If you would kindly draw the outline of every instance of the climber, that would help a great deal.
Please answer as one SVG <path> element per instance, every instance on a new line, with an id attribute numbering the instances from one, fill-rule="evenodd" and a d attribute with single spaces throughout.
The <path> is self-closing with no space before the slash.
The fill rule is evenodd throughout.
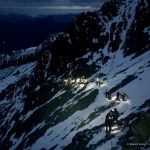
<path id="1" fill-rule="evenodd" d="M 105 122 L 106 132 L 111 132 L 111 128 L 113 123 L 113 111 L 111 109 L 110 112 L 106 115 Z"/>
<path id="2" fill-rule="evenodd" d="M 112 97 L 112 93 L 110 91 L 107 93 L 107 97 L 110 101 Z"/>
<path id="3" fill-rule="evenodd" d="M 118 124 L 119 113 L 116 107 L 113 112 L 113 122 L 116 124 Z"/>
<path id="4" fill-rule="evenodd" d="M 117 95 L 116 100 L 120 100 L 121 93 L 119 92 L 117 92 Z"/>
<path id="5" fill-rule="evenodd" d="M 125 98 L 129 96 L 123 92 L 121 95 L 122 101 L 125 101 Z"/>
<path id="6" fill-rule="evenodd" d="M 98 76 L 96 79 L 96 85 L 99 86 L 100 86 L 100 80 Z"/>
<path id="7" fill-rule="evenodd" d="M 68 85 L 69 82 L 68 79 L 64 79 L 64 84 L 65 86 Z"/>

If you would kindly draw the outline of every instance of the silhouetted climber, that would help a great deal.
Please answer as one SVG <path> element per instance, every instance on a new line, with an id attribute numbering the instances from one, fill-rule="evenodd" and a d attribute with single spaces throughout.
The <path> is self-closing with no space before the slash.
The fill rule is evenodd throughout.
<path id="1" fill-rule="evenodd" d="M 128 97 L 126 93 L 125 95 L 124 91 L 121 95 L 122 101 L 123 101 L 127 100 L 124 98 Z"/>
<path id="2" fill-rule="evenodd" d="M 99 86 L 100 86 L 100 80 L 98 76 L 96 79 L 96 85 Z"/>
<path id="3" fill-rule="evenodd" d="M 116 100 L 120 100 L 121 93 L 119 92 L 117 92 L 117 95 Z"/>
<path id="4" fill-rule="evenodd" d="M 113 124 L 113 111 L 112 110 L 106 115 L 105 122 L 106 132 L 111 132 L 111 128 Z"/>
<path id="5" fill-rule="evenodd" d="M 107 97 L 110 101 L 112 97 L 112 93 L 110 92 L 108 92 L 108 97 Z"/>
<path id="6" fill-rule="evenodd" d="M 119 113 L 117 109 L 118 108 L 115 108 L 113 114 L 113 120 L 117 125 L 118 123 Z"/>

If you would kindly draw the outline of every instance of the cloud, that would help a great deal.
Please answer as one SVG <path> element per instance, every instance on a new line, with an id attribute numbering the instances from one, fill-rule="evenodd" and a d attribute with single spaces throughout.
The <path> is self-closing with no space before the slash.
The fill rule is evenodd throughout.
<path id="1" fill-rule="evenodd" d="M 1 4 L 0 8 L 0 12 L 15 13 L 21 13 L 33 15 L 44 14 L 48 13 L 52 14 L 61 13 L 78 13 L 83 11 L 94 10 L 99 8 L 102 2 L 107 0 L 6 0 L 0 0 L 0 4 Z"/>
<path id="2" fill-rule="evenodd" d="M 48 5 L 55 6 L 70 6 L 74 5 L 81 6 L 92 6 L 96 4 L 101 4 L 99 3 L 103 2 L 107 0 L 0 0 L 1 7 L 6 7 L 4 8 L 11 6 L 23 6 L 21 7 L 25 6 L 23 7 L 32 6 L 44 6 Z"/>
<path id="3" fill-rule="evenodd" d="M 73 10 L 71 9 L 76 10 L 82 9 L 80 10 L 84 9 L 82 10 L 89 9 L 87 10 L 94 9 L 94 7 L 90 6 L 79 6 L 76 5 L 72 6 L 10 6 L 6 8 L 15 9 L 54 9 L 52 10 L 57 9 L 61 9 L 59 10 L 68 9 L 68 10 L 70 9 Z M 2 7 L 0 7 L 0 8 L 4 8 Z"/>
<path id="4" fill-rule="evenodd" d="M 83 10 L 81 9 L 85 10 L 88 9 L 86 10 L 94 9 L 90 6 L 79 6 L 75 5 L 73 6 L 49 6 L 39 7 L 36 8 L 40 9 L 54 9 L 67 10 L 65 9 L 70 10 L 70 9 L 73 10 Z"/>

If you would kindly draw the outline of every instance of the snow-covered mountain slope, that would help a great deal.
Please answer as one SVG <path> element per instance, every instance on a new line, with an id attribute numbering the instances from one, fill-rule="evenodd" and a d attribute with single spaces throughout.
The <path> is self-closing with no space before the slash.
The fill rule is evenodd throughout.
<path id="1" fill-rule="evenodd" d="M 76 142 L 83 143 L 80 140 L 86 141 L 83 148 L 93 149 L 94 145 L 98 149 L 110 149 L 114 147 L 118 148 L 122 145 L 119 142 L 121 136 L 125 135 L 129 129 L 122 127 L 114 133 L 110 139 L 106 140 L 107 134 L 105 133 L 104 122 L 106 114 L 112 109 L 117 108 L 122 115 L 120 116 L 119 120 L 123 120 L 131 114 L 133 113 L 137 113 L 139 108 L 144 102 L 150 98 L 149 88 L 150 84 L 149 80 L 150 70 L 150 51 L 147 52 L 138 57 L 132 59 L 134 55 L 123 58 L 123 52 L 119 51 L 110 55 L 112 58 L 107 62 L 103 68 L 99 69 L 100 65 L 98 62 L 97 67 L 97 72 L 87 79 L 81 79 L 84 81 L 75 82 L 74 79 L 70 79 L 70 83 L 57 91 L 54 95 L 41 105 L 38 106 L 24 113 L 24 102 L 20 100 L 23 98 L 20 92 L 20 88 L 15 89 L 11 100 L 7 97 L 1 101 L 1 109 L 3 118 L 1 121 L 1 129 L 6 128 L 7 126 L 7 131 L 2 130 L 3 136 L 1 136 L 1 141 L 5 142 L 9 140 L 11 145 L 9 149 L 14 149 L 23 147 L 23 149 L 40 149 L 44 148 L 48 149 L 54 147 L 57 149 L 62 149 L 73 141 L 72 140 L 77 133 L 83 133 L 83 137 L 78 141 L 77 138 L 74 146 L 78 145 Z M 1 82 L 4 86 L 0 88 L 5 88 L 6 85 L 14 82 L 24 76 L 31 74 L 35 63 L 32 63 L 13 68 L 12 72 L 10 68 L 2 70 L 1 71 L 6 78 L 1 80 Z M 117 91 L 126 93 L 129 97 L 127 101 L 115 102 Z M 101 78 L 102 83 L 99 88 L 95 83 L 95 76 L 103 74 Z M 111 101 L 104 97 L 107 89 L 113 92 L 113 96 Z M 98 58 L 99 52 L 94 53 L 93 61 Z M 150 107 L 145 107 L 144 109 L 140 109 L 140 111 L 147 111 Z M 41 92 L 39 86 L 35 90 Z M 99 144 L 102 139 L 107 141 Z M 18 69 L 21 72 L 15 75 Z M 87 63 L 92 62 L 90 59 Z M 18 98 L 16 100 L 15 93 Z M 34 117 L 38 117 L 35 121 Z M 29 125 L 26 129 L 25 125 Z M 17 127 L 17 123 L 19 128 L 19 131 Z M 8 79 L 11 79 L 11 83 Z M 36 123 L 37 119 L 39 123 Z M 83 56 L 84 59 L 86 56 Z"/>
<path id="2" fill-rule="evenodd" d="M 36 65 L 36 62 L 32 63 L 27 63 L 27 64 L 16 67 L 15 66 L 6 68 L 7 69 L 1 69 L 0 72 L 1 83 L 0 81 L 1 86 L 0 91 L 1 91 L 6 88 L 7 88 L 8 85 L 13 84 L 20 80 L 24 77 L 26 76 L 30 76 L 32 72 Z"/>
<path id="3" fill-rule="evenodd" d="M 83 150 L 88 149 L 105 150 L 114 149 L 118 150 L 131 148 L 140 149 L 147 149 L 150 147 L 149 142 L 150 132 L 149 128 L 150 122 L 150 94 L 149 92 L 150 82 L 149 78 L 150 74 L 150 47 L 149 28 L 150 24 L 148 20 L 149 8 L 149 1 L 128 1 L 121 1 L 112 0 L 105 3 L 100 10 L 92 13 L 81 14 L 73 24 L 67 33 L 60 33 L 52 35 L 38 47 L 22 50 L 9 56 L 2 56 L 0 67 L 0 131 L 0 149 L 4 149 L 16 150 L 14 149 L 33 150 L 49 149 L 52 150 Z M 106 133 L 105 128 L 105 118 L 107 113 L 116 107 L 120 114 L 118 128 L 114 126 L 111 134 Z M 125 101 L 116 101 L 116 94 L 119 90 L 120 93 L 125 92 L 128 96 Z M 112 99 L 108 100 L 105 96 L 106 91 L 112 92 Z M 101 85 L 97 86 L 95 82 L 96 77 L 100 77 Z M 142 45 L 139 41 L 140 34 L 142 37 Z M 65 52 L 71 50 L 66 54 Z"/>

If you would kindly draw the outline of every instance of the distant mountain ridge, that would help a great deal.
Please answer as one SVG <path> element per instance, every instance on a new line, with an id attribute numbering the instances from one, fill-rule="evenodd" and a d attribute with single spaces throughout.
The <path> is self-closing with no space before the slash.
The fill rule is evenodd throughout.
<path id="1" fill-rule="evenodd" d="M 50 34 L 64 31 L 68 23 L 72 21 L 75 17 L 77 15 L 72 14 L 64 15 L 55 15 L 41 16 L 33 17 L 26 15 L 12 14 L 6 15 L 2 15 L 1 13 L 0 18 L 0 53 L 9 53 L 13 51 L 14 50 L 18 50 L 22 48 L 26 48 L 30 47 L 35 46 L 43 42 L 48 36 Z"/>

